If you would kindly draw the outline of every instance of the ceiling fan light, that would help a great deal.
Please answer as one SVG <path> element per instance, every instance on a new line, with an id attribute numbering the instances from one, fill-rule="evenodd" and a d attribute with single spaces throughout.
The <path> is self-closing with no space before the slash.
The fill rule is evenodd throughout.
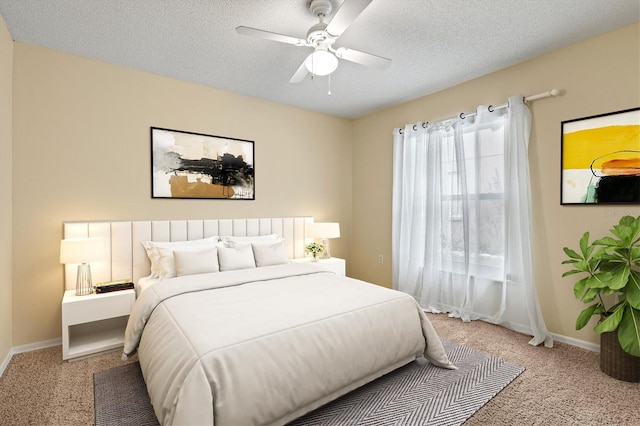
<path id="1" fill-rule="evenodd" d="M 314 75 L 323 76 L 330 74 L 335 71 L 338 65 L 338 61 L 337 57 L 328 51 L 318 49 L 308 56 L 305 61 L 305 65 L 308 71 Z"/>

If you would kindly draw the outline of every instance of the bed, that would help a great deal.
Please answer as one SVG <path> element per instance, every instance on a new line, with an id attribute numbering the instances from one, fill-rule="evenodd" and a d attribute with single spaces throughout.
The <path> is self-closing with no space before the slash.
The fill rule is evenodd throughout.
<path id="1" fill-rule="evenodd" d="M 298 230 L 293 237 L 273 231 L 273 227 L 249 233 L 257 236 L 276 235 L 281 244 L 276 253 L 271 249 L 275 244 L 264 244 L 251 239 L 229 244 L 229 240 L 214 242 L 219 262 L 217 271 L 201 271 L 201 253 L 211 249 L 184 250 L 170 249 L 175 261 L 173 273 L 154 281 L 139 293 L 127 326 L 123 353 L 125 358 L 137 354 L 154 410 L 161 424 L 200 425 L 283 425 L 354 389 L 422 356 L 438 367 L 453 368 L 435 331 L 415 300 L 408 295 L 351 278 L 339 276 L 317 264 L 287 262 L 299 252 L 298 244 L 304 246 L 306 226 L 292 227 Z M 237 251 L 247 252 L 247 244 L 254 253 L 255 267 L 244 267 L 236 252 L 231 258 L 226 250 L 229 245 Z M 131 238 L 132 252 L 145 242 L 143 237 Z M 226 237 L 195 233 L 195 240 Z M 251 237 L 242 231 L 233 235 L 241 238 Z M 149 259 L 145 273 L 153 269 L 153 263 Z M 302 225 L 308 224 L 313 218 L 303 218 Z"/>

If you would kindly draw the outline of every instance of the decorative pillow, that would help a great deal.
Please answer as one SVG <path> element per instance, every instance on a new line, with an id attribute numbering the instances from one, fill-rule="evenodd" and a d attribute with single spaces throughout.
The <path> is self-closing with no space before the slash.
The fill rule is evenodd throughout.
<path id="1" fill-rule="evenodd" d="M 216 236 L 213 236 L 202 239 L 186 241 L 166 242 L 145 241 L 140 243 L 145 249 L 151 263 L 151 277 L 160 277 L 160 253 L 155 249 L 160 248 L 179 248 L 199 246 L 215 246 L 220 241 L 220 237 Z M 174 262 L 172 258 L 170 262 Z M 168 255 L 172 255 L 170 252 Z M 164 254 L 167 255 L 166 251 Z"/>
<path id="2" fill-rule="evenodd" d="M 256 266 L 259 267 L 283 264 L 288 263 L 288 257 L 285 248 L 284 242 L 280 242 L 273 244 L 252 244 L 253 253 Z"/>
<path id="3" fill-rule="evenodd" d="M 238 245 L 235 247 L 218 247 L 218 258 L 220 271 L 224 271 L 255 268 L 256 267 L 252 247 L 249 243 L 245 245 Z"/>
<path id="4" fill-rule="evenodd" d="M 176 276 L 194 275 L 199 274 L 213 272 L 219 272 L 219 266 L 218 262 L 217 247 L 200 250 L 173 250 L 173 255 L 175 262 L 175 272 Z"/>
<path id="5" fill-rule="evenodd" d="M 273 243 L 281 239 L 278 234 L 268 234 L 270 235 L 238 237 L 234 236 L 226 236 L 222 237 L 222 241 L 224 242 L 227 247 L 232 247 L 234 243 L 241 244 L 265 244 Z"/>

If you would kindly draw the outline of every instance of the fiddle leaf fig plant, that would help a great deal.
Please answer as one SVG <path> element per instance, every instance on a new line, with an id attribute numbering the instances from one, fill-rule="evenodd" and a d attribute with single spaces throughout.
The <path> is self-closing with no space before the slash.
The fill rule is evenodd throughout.
<path id="1" fill-rule="evenodd" d="M 613 237 L 608 236 L 589 243 L 589 232 L 585 232 L 580 240 L 578 251 L 565 247 L 564 251 L 568 258 L 561 263 L 571 265 L 572 269 L 564 273 L 563 277 L 579 274 L 583 277 L 574 284 L 574 296 L 578 299 L 591 304 L 579 314 L 576 323 L 576 330 L 584 328 L 594 314 L 601 318 L 594 330 L 601 333 L 618 330 L 618 340 L 624 352 L 640 358 L 640 217 L 624 216 L 610 231 Z M 617 301 L 608 306 L 602 296 L 617 295 Z"/>

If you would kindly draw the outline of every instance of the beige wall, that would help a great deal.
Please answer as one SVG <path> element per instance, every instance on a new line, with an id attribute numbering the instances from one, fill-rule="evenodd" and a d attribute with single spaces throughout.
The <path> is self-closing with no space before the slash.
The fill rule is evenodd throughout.
<path id="1" fill-rule="evenodd" d="M 6 357 L 12 346 L 12 227 L 12 96 L 13 42 L 1 15 L 0 17 L 0 365 Z"/>
<path id="2" fill-rule="evenodd" d="M 500 104 L 513 94 L 531 95 L 557 88 L 567 91 L 562 97 L 532 102 L 533 126 L 529 150 L 532 185 L 535 278 L 542 311 L 548 328 L 551 332 L 591 342 L 599 342 L 596 334 L 590 328 L 577 332 L 574 328 L 576 316 L 585 306 L 573 298 L 573 279 L 560 277 L 566 268 L 561 265 L 564 246 L 576 247 L 581 234 L 588 229 L 595 236 L 602 236 L 624 214 L 640 215 L 639 206 L 560 206 L 560 137 L 561 121 L 640 106 L 640 23 L 582 42 L 420 99 L 355 120 L 353 128 L 353 249 L 351 259 L 351 275 L 391 287 L 392 129 L 414 121 L 443 119 L 464 111 L 473 111 L 478 104 Z M 385 261 L 381 266 L 377 262 L 377 254 L 384 254 Z"/>
<path id="3" fill-rule="evenodd" d="M 314 215 L 317 221 L 336 221 L 341 223 L 344 236 L 331 245 L 336 256 L 347 257 L 350 249 L 351 191 L 351 147 L 352 129 L 350 121 L 132 70 L 23 43 L 14 43 L 14 151 L 13 174 L 14 193 L 13 296 L 13 346 L 58 338 L 61 334 L 60 303 L 63 291 L 63 269 L 58 260 L 63 221 L 82 220 L 127 220 L 294 216 Z M 149 126 L 162 127 L 251 140 L 255 141 L 256 201 L 151 199 Z"/>
<path id="4" fill-rule="evenodd" d="M 391 279 L 391 232 L 392 128 L 420 120 L 439 119 L 474 109 L 478 104 L 501 103 L 514 93 L 534 94 L 556 87 L 567 91 L 563 97 L 538 101 L 532 105 L 534 124 L 530 151 L 534 216 L 534 257 L 537 285 L 546 324 L 552 332 L 596 342 L 592 331 L 574 332 L 573 323 L 582 305 L 573 299 L 570 279 L 562 280 L 562 246 L 575 244 L 584 229 L 603 234 L 622 213 L 640 214 L 638 207 L 559 206 L 560 121 L 640 105 L 639 23 L 432 95 L 353 121 L 345 120 L 170 79 L 20 43 L 11 43 L 5 27 L 0 24 L 0 125 L 2 204 L 0 227 L 2 231 L 0 290 L 2 298 L 0 358 L 4 348 L 60 337 L 60 300 L 63 292 L 62 269 L 57 260 L 63 220 L 92 220 L 249 217 L 312 214 L 320 221 L 340 221 L 343 237 L 332 242 L 332 255 L 347 258 L 350 275 L 390 287 Z M 252 140 L 256 140 L 256 201 L 156 200 L 150 198 L 149 126 L 157 126 Z M 6 249 L 4 235 L 13 229 L 13 251 Z M 13 281 L 13 305 L 5 302 L 11 291 L 9 281 Z M 13 113 L 13 132 L 4 127 Z M 5 95 L 13 84 L 13 103 Z M 13 162 L 4 155 L 13 148 Z M 384 255 L 384 264 L 378 264 L 378 254 Z M 11 206 L 11 180 L 13 184 L 13 210 Z"/>

